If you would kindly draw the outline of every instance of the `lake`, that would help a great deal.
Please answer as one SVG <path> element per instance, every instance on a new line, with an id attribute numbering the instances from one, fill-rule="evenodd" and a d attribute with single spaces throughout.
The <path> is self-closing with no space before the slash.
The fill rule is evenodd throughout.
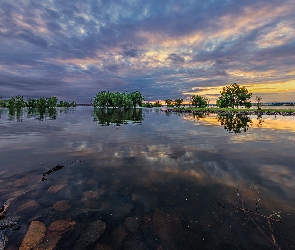
<path id="1" fill-rule="evenodd" d="M 64 249 L 270 249 L 293 249 L 295 244 L 295 116 L 268 116 L 218 117 L 214 115 L 195 117 L 189 114 L 166 113 L 156 109 L 141 109 L 122 112 L 112 110 L 107 113 L 100 110 L 94 112 L 93 107 L 79 107 L 71 109 L 59 109 L 41 114 L 26 111 L 13 113 L 3 108 L 0 113 L 0 249 Z"/>

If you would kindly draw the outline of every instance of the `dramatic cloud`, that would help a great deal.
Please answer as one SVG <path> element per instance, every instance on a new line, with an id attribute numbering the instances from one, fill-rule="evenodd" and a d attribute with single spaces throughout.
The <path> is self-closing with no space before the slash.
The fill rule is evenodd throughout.
<path id="1" fill-rule="evenodd" d="M 235 82 L 248 87 L 253 91 L 253 96 L 261 95 L 264 101 L 295 101 L 295 75 L 294 71 L 295 59 L 295 2 L 291 0 L 234 1 L 216 0 L 208 2 L 184 0 L 118 1 L 108 0 L 82 1 L 74 0 L 69 2 L 53 0 L 35 1 L 17 0 L 2 0 L 0 6 L 0 95 L 4 98 L 19 94 L 29 97 L 36 96 L 56 96 L 60 99 L 79 102 L 88 102 L 98 92 L 103 90 L 118 91 L 141 91 L 147 100 L 172 99 L 180 97 L 187 98 L 192 94 L 206 95 L 213 103 L 223 86 Z"/>

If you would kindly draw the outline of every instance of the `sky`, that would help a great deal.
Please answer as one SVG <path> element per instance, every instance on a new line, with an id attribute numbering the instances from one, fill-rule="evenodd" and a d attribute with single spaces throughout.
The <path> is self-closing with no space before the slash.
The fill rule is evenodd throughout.
<path id="1" fill-rule="evenodd" d="M 140 91 L 147 101 L 182 98 L 187 101 L 193 94 L 205 96 L 214 104 L 224 86 L 235 83 L 247 87 L 254 97 L 261 96 L 263 102 L 295 101 L 295 0 L 210 0 L 205 1 L 193 0 L 80 0 L 63 1 L 57 0 L 0 0 L 0 95 L 4 99 L 18 95 L 32 98 L 56 96 L 60 100 L 88 103 L 99 91 L 125 92 Z"/>

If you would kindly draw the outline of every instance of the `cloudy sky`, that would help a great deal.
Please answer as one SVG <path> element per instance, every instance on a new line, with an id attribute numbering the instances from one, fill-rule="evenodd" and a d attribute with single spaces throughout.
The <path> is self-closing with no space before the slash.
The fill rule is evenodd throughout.
<path id="1" fill-rule="evenodd" d="M 0 0 L 0 95 L 5 99 L 19 94 L 25 97 L 57 96 L 59 100 L 75 101 L 79 103 L 87 103 L 100 91 L 140 91 L 148 101 L 180 98 L 186 99 L 193 94 L 205 95 L 213 104 L 222 87 L 235 82 L 250 89 L 254 96 L 261 95 L 264 101 L 295 101 L 295 0 L 209 0 L 205 1 L 193 0 L 73 0 L 69 1 L 51 0 L 34 1 L 30 0 Z"/>

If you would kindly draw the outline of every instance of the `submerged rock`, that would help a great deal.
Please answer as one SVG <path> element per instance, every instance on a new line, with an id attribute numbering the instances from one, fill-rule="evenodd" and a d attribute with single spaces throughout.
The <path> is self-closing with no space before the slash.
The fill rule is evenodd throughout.
<path id="1" fill-rule="evenodd" d="M 98 200 L 99 198 L 99 193 L 96 191 L 87 191 L 82 194 L 82 201 L 84 205 L 88 208 L 97 208 L 99 204 Z"/>
<path id="2" fill-rule="evenodd" d="M 114 248 L 106 244 L 101 243 L 97 243 L 99 244 L 95 247 L 95 250 L 113 250 Z"/>
<path id="3" fill-rule="evenodd" d="M 59 184 L 61 185 L 56 185 L 50 186 L 48 190 L 47 191 L 47 192 L 52 193 L 56 193 L 62 189 L 67 185 L 63 184 Z"/>
<path id="4" fill-rule="evenodd" d="M 124 225 L 131 231 L 134 233 L 136 232 L 139 227 L 138 219 L 135 217 L 129 217 L 127 218 L 126 219 Z"/>
<path id="5" fill-rule="evenodd" d="M 123 226 L 119 226 L 121 227 L 117 227 L 112 233 L 112 245 L 113 245 L 115 249 L 120 249 L 122 244 L 122 243 L 127 235 L 127 234 Z"/>
<path id="6" fill-rule="evenodd" d="M 75 229 L 76 223 L 75 221 L 67 221 L 63 220 L 60 220 L 52 222 L 48 228 L 48 231 L 52 231 L 51 232 L 55 231 L 63 233 L 66 231 Z"/>
<path id="7" fill-rule="evenodd" d="M 55 210 L 60 212 L 65 211 L 71 208 L 71 207 L 66 200 L 62 200 L 57 202 L 53 205 L 53 207 Z"/>
<path id="8" fill-rule="evenodd" d="M 105 232 L 106 224 L 106 223 L 101 220 L 97 220 L 97 221 L 92 222 L 83 234 L 81 235 L 74 248 L 74 250 L 88 249 L 88 245 L 89 246 L 98 240 L 103 233 Z"/>
<path id="9" fill-rule="evenodd" d="M 156 208 L 153 217 L 153 226 L 156 233 L 160 238 L 162 240 L 168 242 L 173 242 L 180 237 L 179 232 L 183 231 L 182 230 L 182 226 L 180 220 L 171 215 L 168 214 L 161 210 L 157 209 Z"/>
<path id="10" fill-rule="evenodd" d="M 32 249 L 42 242 L 42 241 L 45 236 L 46 227 L 45 226 L 42 222 L 36 221 L 32 221 L 26 235 L 23 240 L 19 249 L 22 250 L 28 250 Z"/>
<path id="11" fill-rule="evenodd" d="M 124 250 L 147 250 L 149 249 L 145 243 L 139 240 L 133 239 L 135 240 L 127 241 L 124 246 Z"/>
<path id="12" fill-rule="evenodd" d="M 62 235 L 66 232 L 75 228 L 77 222 L 73 221 L 58 220 L 51 223 L 49 227 L 48 227 L 46 231 L 46 235 L 43 241 L 38 247 L 39 249 L 54 250 L 58 242 L 62 237 Z"/>
<path id="13" fill-rule="evenodd" d="M 30 183 L 32 183 L 32 179 L 34 179 L 35 175 L 34 177 L 30 176 L 26 177 L 25 177 L 15 180 L 13 184 L 15 188 L 16 187 L 32 184 Z"/>
<path id="14" fill-rule="evenodd" d="M 36 201 L 32 200 L 31 200 L 27 202 L 18 207 L 17 212 L 21 212 L 21 211 L 29 209 L 29 210 L 33 210 L 39 207 L 39 205 Z"/>

